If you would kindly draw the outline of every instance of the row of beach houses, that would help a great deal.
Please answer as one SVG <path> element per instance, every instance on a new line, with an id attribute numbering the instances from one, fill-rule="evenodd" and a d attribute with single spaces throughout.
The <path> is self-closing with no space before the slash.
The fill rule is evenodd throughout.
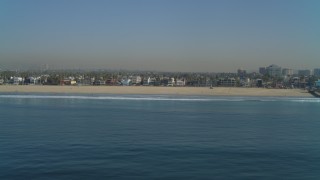
<path id="1" fill-rule="evenodd" d="M 77 78 L 77 82 L 72 78 L 70 77 L 65 79 L 61 81 L 60 85 L 72 85 L 76 84 L 81 85 L 97 85 L 95 86 L 104 85 L 114 85 L 131 86 L 135 86 L 139 85 L 146 86 L 184 86 L 186 85 L 186 81 L 185 79 L 181 79 L 169 78 L 169 77 L 158 79 L 160 78 L 151 77 L 143 78 L 140 76 L 123 76 L 125 77 L 117 78 L 107 78 L 109 79 L 98 78 L 92 77 L 94 78 Z"/>
<path id="2" fill-rule="evenodd" d="M 89 85 L 100 86 L 107 85 L 130 86 L 180 86 L 207 87 L 212 86 L 235 87 L 256 87 L 279 88 L 309 88 L 313 87 L 320 88 L 320 75 L 320 68 L 315 68 L 312 74 L 310 70 L 303 70 L 295 71 L 291 69 L 281 67 L 273 64 L 267 67 L 259 67 L 259 73 L 254 72 L 250 73 L 241 68 L 237 70 L 237 73 L 175 73 L 135 72 L 117 72 L 95 71 L 84 72 L 78 71 L 50 71 L 37 73 L 29 72 L 15 72 L 11 71 L 7 72 L 0 72 L 0 84 L 25 85 L 35 85 L 39 84 L 44 85 Z"/>
<path id="3" fill-rule="evenodd" d="M 93 85 L 97 86 L 106 85 L 134 86 L 193 86 L 212 86 L 212 82 L 208 80 L 204 82 L 200 82 L 188 81 L 184 78 L 163 77 L 163 78 L 150 77 L 144 78 L 140 76 L 124 76 L 120 78 L 110 78 L 106 79 L 93 77 L 87 77 L 81 76 L 77 77 L 69 76 L 59 80 L 55 85 Z M 50 76 L 48 74 L 43 76 L 31 77 L 10 77 L 6 82 L 2 79 L 0 79 L 0 84 L 24 85 L 31 85 L 48 84 Z M 221 86 L 236 86 L 236 78 L 221 78 L 214 84 Z"/>
<path id="4" fill-rule="evenodd" d="M 36 85 L 37 84 L 41 84 L 41 80 L 40 82 L 41 77 L 31 77 L 27 78 L 19 77 L 10 77 L 8 81 L 5 81 L 2 77 L 0 80 L 0 85 L 5 84 L 21 85 L 24 84 L 32 84 Z"/>
<path id="5" fill-rule="evenodd" d="M 56 82 L 52 84 L 52 77 L 49 75 L 41 75 L 43 76 L 20 77 L 9 77 L 6 82 L 3 78 L 0 78 L 0 84 L 25 85 L 37 85 L 41 84 L 50 85 L 89 85 L 100 86 L 107 85 L 130 86 L 214 86 L 233 87 L 237 86 L 246 87 L 271 87 L 270 83 L 265 82 L 261 79 L 239 78 L 238 79 L 231 77 L 219 78 L 213 81 L 209 79 L 201 82 L 195 81 L 186 80 L 186 78 L 181 78 L 165 77 L 159 78 L 153 77 L 129 76 L 125 76 L 117 78 L 112 77 L 105 79 L 103 78 L 79 76 L 77 77 L 72 76 L 61 78 L 56 78 Z M 308 86 L 306 81 L 302 80 L 298 77 L 294 77 L 282 82 L 280 82 L 272 86 L 276 88 L 282 88 L 285 84 L 290 85 L 286 87 L 293 88 L 304 88 Z M 320 80 L 316 80 L 312 86 L 320 89 Z"/>
<path id="6" fill-rule="evenodd" d="M 105 80 L 103 78 L 89 77 L 85 77 L 81 76 L 77 77 L 69 76 L 71 77 L 66 77 L 62 79 L 59 79 L 59 81 L 56 85 L 93 85 L 97 86 L 102 85 L 115 85 L 130 86 L 134 85 L 153 86 L 161 86 L 159 85 L 166 86 L 185 86 L 186 84 L 186 80 L 184 79 L 180 79 L 170 78 L 168 77 L 160 79 L 153 77 L 143 78 L 140 76 L 125 76 L 119 79 L 117 78 L 109 78 Z M 45 76 L 31 77 L 10 77 L 6 82 L 4 79 L 0 79 L 0 84 L 24 85 L 31 85 L 48 84 L 49 75 L 43 75 Z"/>

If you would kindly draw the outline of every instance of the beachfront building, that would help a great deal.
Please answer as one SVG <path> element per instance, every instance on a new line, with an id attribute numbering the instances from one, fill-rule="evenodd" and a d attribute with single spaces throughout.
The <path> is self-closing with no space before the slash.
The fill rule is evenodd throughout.
<path id="1" fill-rule="evenodd" d="M 109 77 L 106 81 L 106 85 L 117 85 L 117 79 L 113 77 Z"/>
<path id="2" fill-rule="evenodd" d="M 169 79 L 167 87 L 168 86 L 174 86 L 175 84 L 175 80 L 176 79 L 173 78 Z"/>
<path id="3" fill-rule="evenodd" d="M 298 88 L 299 87 L 300 79 L 299 77 L 293 77 L 291 80 L 291 87 L 294 88 Z"/>
<path id="4" fill-rule="evenodd" d="M 142 82 L 142 85 L 145 86 L 151 86 L 158 85 L 158 80 L 157 82 L 156 78 L 152 77 L 147 77 L 149 78 L 144 78 Z"/>
<path id="5" fill-rule="evenodd" d="M 28 85 L 31 85 L 40 84 L 41 77 L 27 77 L 26 79 L 25 77 L 24 84 Z"/>
<path id="6" fill-rule="evenodd" d="M 259 87 L 263 87 L 263 80 L 261 79 L 256 79 L 256 86 Z"/>
<path id="7" fill-rule="evenodd" d="M 236 86 L 236 82 L 235 78 L 220 78 L 218 81 L 218 86 L 231 87 L 232 87 Z"/>
<path id="8" fill-rule="evenodd" d="M 176 86 L 185 86 L 185 84 L 186 84 L 184 79 L 178 79 L 176 82 Z"/>
<path id="9" fill-rule="evenodd" d="M 302 77 L 293 77 L 291 81 L 291 87 L 294 88 L 303 88 L 307 87 L 310 83 L 308 82 L 306 78 Z"/>
<path id="10" fill-rule="evenodd" d="M 83 77 L 85 78 L 81 79 L 81 81 L 80 85 L 86 85 L 84 86 L 91 85 L 92 85 L 94 81 L 94 79 L 92 82 L 92 79 L 88 77 Z"/>
<path id="11" fill-rule="evenodd" d="M 64 79 L 60 81 L 60 85 L 75 85 L 78 83 L 74 80 L 70 79 Z"/>
<path id="12" fill-rule="evenodd" d="M 42 77 L 30 77 L 30 83 L 33 84 L 40 84 L 41 78 Z"/>
<path id="13" fill-rule="evenodd" d="M 154 86 L 156 81 L 156 78 L 152 77 L 149 77 L 147 81 L 149 86 Z"/>
<path id="14" fill-rule="evenodd" d="M 148 82 L 148 78 L 143 78 L 142 85 L 144 86 L 148 86 L 149 85 Z"/>
<path id="15" fill-rule="evenodd" d="M 241 79 L 240 77 L 240 84 L 238 84 L 242 87 L 250 87 L 251 85 L 251 79 L 249 78 L 243 78 Z"/>
<path id="16" fill-rule="evenodd" d="M 11 77 L 9 82 L 11 83 L 9 84 L 19 85 L 23 83 L 24 79 L 25 78 L 19 77 Z"/>
<path id="17" fill-rule="evenodd" d="M 134 85 L 141 85 L 142 80 L 141 76 L 133 76 L 129 79 L 131 79 L 131 84 Z"/>
<path id="18" fill-rule="evenodd" d="M 162 77 L 160 83 L 160 85 L 164 86 L 168 86 L 169 80 L 171 78 L 167 77 Z"/>
<path id="19" fill-rule="evenodd" d="M 103 80 L 95 80 L 93 83 L 93 85 L 99 86 L 104 85 L 106 85 L 106 82 Z"/>
<path id="20" fill-rule="evenodd" d="M 121 81 L 121 85 L 125 86 L 129 86 L 133 83 L 131 83 L 131 79 L 129 78 L 123 78 Z"/>
<path id="21" fill-rule="evenodd" d="M 282 73 L 281 71 L 281 67 L 274 64 L 271 65 L 266 68 L 266 70 L 268 75 L 272 77 L 280 77 Z"/>

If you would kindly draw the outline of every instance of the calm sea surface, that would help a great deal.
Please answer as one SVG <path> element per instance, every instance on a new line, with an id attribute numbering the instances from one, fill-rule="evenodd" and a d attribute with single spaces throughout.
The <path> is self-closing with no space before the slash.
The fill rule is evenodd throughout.
<path id="1" fill-rule="evenodd" d="M 320 99 L 310 98 L 222 97 L 156 96 L 148 95 L 144 96 L 124 95 L 72 95 L 28 94 L 2 94 L 0 96 L 0 179 L 320 179 Z"/>

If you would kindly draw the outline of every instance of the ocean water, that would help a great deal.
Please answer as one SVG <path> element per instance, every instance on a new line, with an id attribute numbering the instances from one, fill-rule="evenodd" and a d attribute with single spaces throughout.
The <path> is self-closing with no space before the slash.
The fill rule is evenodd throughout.
<path id="1" fill-rule="evenodd" d="M 312 98 L 243 97 L 174 96 L 136 95 L 79 95 L 35 94 L 2 94 L 0 96 L 0 179 L 184 179 L 320 179 L 320 99 Z"/>

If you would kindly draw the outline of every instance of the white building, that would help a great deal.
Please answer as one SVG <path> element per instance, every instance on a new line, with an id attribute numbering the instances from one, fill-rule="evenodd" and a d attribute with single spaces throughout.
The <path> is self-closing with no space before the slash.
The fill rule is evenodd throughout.
<path id="1" fill-rule="evenodd" d="M 148 85 L 155 85 L 156 79 L 154 78 L 149 77 L 147 83 L 148 81 Z"/>
<path id="2" fill-rule="evenodd" d="M 22 82 L 24 81 L 24 78 L 20 77 L 11 77 L 11 79 L 10 77 L 11 81 L 14 85 L 18 85 L 23 83 Z"/>
<path id="3" fill-rule="evenodd" d="M 39 77 L 30 77 L 30 84 L 40 84 L 41 79 L 40 75 Z"/>
<path id="4" fill-rule="evenodd" d="M 131 79 L 127 78 L 125 78 L 121 80 L 121 84 L 124 86 L 130 86 L 131 84 Z"/>
<path id="5" fill-rule="evenodd" d="M 168 86 L 174 86 L 175 84 L 175 80 L 176 79 L 173 78 L 169 79 L 168 84 Z"/>
<path id="6" fill-rule="evenodd" d="M 131 79 L 131 83 L 135 85 L 141 84 L 142 80 L 143 79 L 139 76 L 133 76 L 129 79 Z"/>
<path id="7" fill-rule="evenodd" d="M 183 79 L 178 79 L 176 82 L 176 86 L 185 86 L 185 80 Z"/>

